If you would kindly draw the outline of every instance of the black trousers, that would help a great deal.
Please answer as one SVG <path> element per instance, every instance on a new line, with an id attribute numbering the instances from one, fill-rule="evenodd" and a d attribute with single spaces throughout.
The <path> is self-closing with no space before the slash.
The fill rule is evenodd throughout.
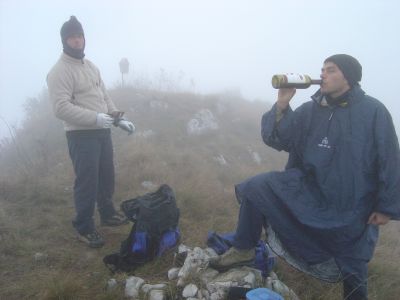
<path id="1" fill-rule="evenodd" d="M 80 234 L 92 233 L 95 228 L 93 216 L 96 203 L 101 218 L 105 219 L 115 214 L 115 209 L 112 200 L 115 181 L 114 176 L 113 149 L 110 129 L 100 129 L 98 130 L 82 130 L 70 131 L 66 133 L 70 157 L 72 162 L 76 178 L 74 184 L 74 199 L 76 212 L 76 216 L 73 221 L 73 225 Z"/>

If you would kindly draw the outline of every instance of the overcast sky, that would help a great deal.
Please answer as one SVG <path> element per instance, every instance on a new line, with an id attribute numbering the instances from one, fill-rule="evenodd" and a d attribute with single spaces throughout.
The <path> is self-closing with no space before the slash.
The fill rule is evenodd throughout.
<path id="1" fill-rule="evenodd" d="M 391 112 L 398 131 L 400 127 L 400 111 L 398 89 L 400 85 L 400 33 L 400 1 L 396 0 L 282 0 L 276 1 L 262 0 L 167 0 L 59 1 L 0 0 L 0 116 L 12 124 L 18 124 L 23 117 L 22 104 L 30 97 L 37 97 L 46 87 L 46 75 L 61 54 L 62 48 L 59 32 L 61 26 L 73 14 L 83 24 L 86 40 L 86 57 L 98 65 L 107 87 L 112 88 L 120 83 L 119 62 L 125 56 L 133 68 L 125 80 L 132 81 L 135 76 L 155 77 L 162 68 L 177 79 L 183 73 L 182 85 L 188 84 L 193 77 L 196 92 L 207 93 L 228 90 L 240 90 L 242 95 L 249 100 L 259 99 L 273 102 L 276 97 L 276 90 L 272 89 L 270 82 L 271 76 L 276 73 L 297 72 L 305 73 L 318 78 L 323 60 L 332 54 L 345 53 L 355 56 L 363 66 L 362 87 L 366 92 L 382 101 Z M 315 87 L 297 93 L 293 102 L 294 107 L 307 100 L 316 89 Z M 4 123 L 0 119 L 0 136 L 5 133 Z"/>

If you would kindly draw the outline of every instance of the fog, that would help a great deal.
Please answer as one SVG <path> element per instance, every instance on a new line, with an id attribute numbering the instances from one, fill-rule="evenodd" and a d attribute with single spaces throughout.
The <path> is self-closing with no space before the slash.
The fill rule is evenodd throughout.
<path id="1" fill-rule="evenodd" d="M 13 126 L 18 126 L 23 118 L 23 103 L 30 97 L 38 97 L 46 87 L 46 75 L 61 54 L 60 26 L 74 14 L 83 25 L 86 39 L 86 57 L 99 67 L 107 87 L 112 88 L 121 83 L 121 76 L 118 63 L 124 57 L 130 61 L 131 71 L 124 79 L 130 83 L 139 76 L 153 78 L 162 69 L 186 87 L 198 93 L 211 93 L 229 90 L 241 93 L 248 100 L 258 99 L 273 102 L 277 91 L 271 88 L 270 79 L 273 74 L 285 72 L 302 72 L 318 78 L 323 60 L 332 54 L 345 53 L 355 56 L 363 66 L 363 78 L 361 84 L 366 92 L 382 101 L 390 111 L 398 130 L 400 126 L 400 110 L 398 105 L 399 53 L 400 3 L 394 0 L 337 0 L 333 1 L 309 0 L 250 1 L 226 0 L 208 0 L 78 1 L 42 1 L 0 0 L 0 117 Z M 293 102 L 294 107 L 308 100 L 315 87 L 297 93 Z M 6 125 L 0 119 L 0 137 L 6 134 Z"/>

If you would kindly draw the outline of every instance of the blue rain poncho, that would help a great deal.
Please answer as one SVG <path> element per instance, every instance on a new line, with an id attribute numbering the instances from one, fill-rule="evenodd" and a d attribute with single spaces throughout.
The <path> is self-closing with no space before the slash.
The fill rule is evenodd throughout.
<path id="1" fill-rule="evenodd" d="M 262 117 L 262 137 L 266 144 L 280 151 L 287 151 L 289 155 L 287 166 L 284 171 L 263 173 L 247 180 L 235 187 L 238 200 L 248 199 L 266 216 L 268 241 L 272 249 L 294 266 L 303 271 L 324 280 L 335 281 L 340 280 L 340 273 L 336 259 L 349 257 L 353 259 L 367 261 L 371 260 L 378 236 L 378 226 L 366 224 L 372 212 L 378 212 L 388 215 L 395 220 L 400 220 L 400 156 L 398 141 L 390 114 L 381 102 L 369 96 L 357 85 L 347 92 L 343 101 L 334 105 L 328 105 L 319 91 L 312 97 L 312 101 L 306 102 L 294 111 L 289 107 L 280 120 L 277 120 L 276 105 Z"/>

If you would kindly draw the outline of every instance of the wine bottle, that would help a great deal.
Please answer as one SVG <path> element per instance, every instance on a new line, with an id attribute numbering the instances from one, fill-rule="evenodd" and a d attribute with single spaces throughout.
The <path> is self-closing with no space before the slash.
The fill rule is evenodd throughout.
<path id="1" fill-rule="evenodd" d="M 272 79 L 272 86 L 277 89 L 284 88 L 291 88 L 304 89 L 309 87 L 313 84 L 321 84 L 322 80 L 310 79 L 312 78 L 308 75 L 304 74 L 289 73 L 287 74 L 278 74 L 273 76 Z"/>

